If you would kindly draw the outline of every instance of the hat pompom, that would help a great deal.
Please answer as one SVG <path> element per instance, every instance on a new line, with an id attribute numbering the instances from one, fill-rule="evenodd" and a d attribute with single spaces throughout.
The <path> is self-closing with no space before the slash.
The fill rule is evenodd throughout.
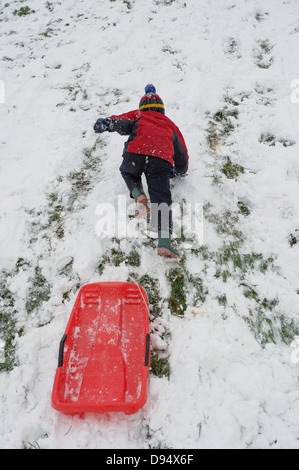
<path id="1" fill-rule="evenodd" d="M 156 89 L 154 85 L 150 84 L 147 84 L 145 88 L 145 94 L 150 93 L 156 93 Z"/>

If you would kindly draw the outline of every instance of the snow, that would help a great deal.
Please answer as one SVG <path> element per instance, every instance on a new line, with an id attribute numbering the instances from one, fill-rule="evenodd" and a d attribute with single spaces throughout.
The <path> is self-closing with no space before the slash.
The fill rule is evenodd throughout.
<path id="1" fill-rule="evenodd" d="M 3 305 L 15 317 L 15 367 L 0 371 L 0 448 L 144 449 L 153 448 L 196 449 L 219 448 L 299 448 L 299 410 L 298 361 L 294 361 L 296 342 L 292 343 L 299 330 L 294 329 L 289 343 L 282 340 L 281 318 L 298 325 L 299 244 L 289 245 L 288 237 L 299 229 L 298 186 L 299 105 L 294 99 L 298 77 L 299 7 L 297 0 L 234 1 L 164 0 L 73 0 L 45 2 L 29 0 L 25 2 L 0 3 L 1 35 L 0 79 L 5 85 L 5 101 L 0 103 L 1 124 L 0 137 L 0 278 L 14 297 L 13 307 L 8 303 L 3 289 L 0 307 L 0 360 L 3 356 Z M 187 307 L 183 316 L 172 315 L 167 300 L 172 289 L 167 276 L 176 265 L 156 257 L 155 250 L 142 239 L 121 239 L 118 248 L 128 254 L 135 245 L 141 257 L 141 265 L 135 268 L 122 261 L 118 265 L 108 261 L 100 272 L 99 263 L 113 244 L 109 238 L 102 238 L 95 232 L 99 216 L 96 207 L 103 202 L 117 206 L 119 195 L 126 195 L 126 188 L 118 171 L 124 139 L 116 134 L 94 135 L 93 124 L 97 118 L 136 109 L 147 83 L 153 83 L 164 102 L 167 114 L 179 127 L 185 138 L 190 156 L 189 176 L 173 184 L 173 200 L 211 205 L 211 214 L 219 218 L 204 218 L 203 241 L 211 256 L 207 260 L 199 252 L 185 251 L 187 273 L 200 277 L 207 292 L 204 300 L 192 301 L 194 284 L 187 293 Z M 132 281 L 132 273 L 157 279 L 161 299 L 159 316 L 151 316 L 152 350 L 169 359 L 170 377 L 150 374 L 147 404 L 134 415 L 112 414 L 67 417 L 51 407 L 51 394 L 57 363 L 58 347 L 79 287 L 86 283 L 107 280 Z M 213 255 L 229 240 L 237 241 L 237 234 L 226 226 L 224 233 L 219 227 L 227 210 L 236 213 L 239 200 L 249 208 L 250 215 L 240 217 L 233 227 L 243 233 L 241 253 L 258 253 L 266 260 L 273 256 L 273 267 L 262 270 L 257 267 L 242 273 L 230 265 L 230 275 L 225 282 L 217 273 L 223 267 Z M 226 96 L 238 102 L 238 117 L 231 117 L 235 130 L 219 138 L 216 148 L 210 148 L 207 137 L 212 116 L 227 105 Z M 28 305 L 38 266 L 48 295 L 31 310 Z M 227 156 L 246 170 L 235 179 L 226 178 L 220 170 Z M 254 299 L 278 299 L 278 304 L 266 310 Z M 276 340 L 261 341 L 270 323 Z M 262 134 L 274 135 L 275 145 L 261 141 Z M 257 311 L 268 318 L 258 331 Z M 26 5 L 33 11 L 22 16 L 13 13 Z M 75 172 L 81 173 L 91 183 L 87 189 Z"/>

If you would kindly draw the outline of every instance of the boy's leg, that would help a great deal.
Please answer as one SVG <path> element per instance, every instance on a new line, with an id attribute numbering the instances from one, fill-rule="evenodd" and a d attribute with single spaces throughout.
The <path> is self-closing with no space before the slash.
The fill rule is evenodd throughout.
<path id="1" fill-rule="evenodd" d="M 122 164 L 119 169 L 124 180 L 130 192 L 130 197 L 134 198 L 132 191 L 136 186 L 142 190 L 142 183 L 141 176 L 144 170 L 145 158 L 143 155 L 127 154 L 123 158 Z"/>
<path id="2" fill-rule="evenodd" d="M 140 218 L 142 217 L 146 217 L 150 210 L 148 204 L 148 200 L 142 189 L 138 186 L 135 186 L 132 191 L 132 195 L 134 198 L 136 202 L 136 217 Z"/>
<path id="3" fill-rule="evenodd" d="M 124 156 L 123 161 L 120 167 L 120 171 L 125 182 L 130 192 L 130 197 L 134 198 L 137 204 L 136 212 L 136 216 L 141 217 L 147 214 L 149 210 L 148 205 L 148 201 L 143 189 L 141 176 L 144 170 L 145 160 L 146 157 L 143 155 L 138 155 L 129 153 Z"/>
<path id="4" fill-rule="evenodd" d="M 155 227 L 158 232 L 158 255 L 165 257 L 178 258 L 179 254 L 171 245 L 172 221 L 172 212 L 171 208 L 172 200 L 169 179 L 171 164 L 162 159 L 154 157 L 148 157 L 146 164 L 145 171 L 151 202 L 151 217 Z"/>

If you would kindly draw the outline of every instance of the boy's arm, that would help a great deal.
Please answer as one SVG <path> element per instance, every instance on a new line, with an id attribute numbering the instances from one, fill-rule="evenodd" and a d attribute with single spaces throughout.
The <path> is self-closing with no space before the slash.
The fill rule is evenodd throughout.
<path id="1" fill-rule="evenodd" d="M 121 135 L 131 135 L 133 127 L 136 121 L 139 117 L 138 115 L 138 111 L 133 111 L 120 115 L 114 115 L 110 117 L 106 118 L 101 118 L 97 120 L 94 126 L 94 131 L 97 133 L 101 133 L 106 131 L 111 132 L 117 132 Z"/>
<path id="2" fill-rule="evenodd" d="M 173 136 L 174 154 L 173 158 L 174 162 L 174 169 L 176 173 L 180 175 L 184 175 L 187 172 L 188 168 L 189 160 L 188 151 L 183 137 L 179 130 L 177 128 L 177 130 L 173 132 Z"/>

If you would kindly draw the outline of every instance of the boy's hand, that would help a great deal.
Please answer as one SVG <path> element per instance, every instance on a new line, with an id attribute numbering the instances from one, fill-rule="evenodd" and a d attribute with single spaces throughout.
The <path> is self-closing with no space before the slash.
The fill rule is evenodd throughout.
<path id="1" fill-rule="evenodd" d="M 187 172 L 178 172 L 175 168 L 171 168 L 170 173 L 170 178 L 185 177 L 187 174 Z"/>
<path id="2" fill-rule="evenodd" d="M 111 126 L 112 122 L 110 118 L 104 118 L 106 119 L 101 118 L 97 120 L 94 126 L 94 131 L 97 133 L 102 133 L 106 131 L 111 131 Z"/>

